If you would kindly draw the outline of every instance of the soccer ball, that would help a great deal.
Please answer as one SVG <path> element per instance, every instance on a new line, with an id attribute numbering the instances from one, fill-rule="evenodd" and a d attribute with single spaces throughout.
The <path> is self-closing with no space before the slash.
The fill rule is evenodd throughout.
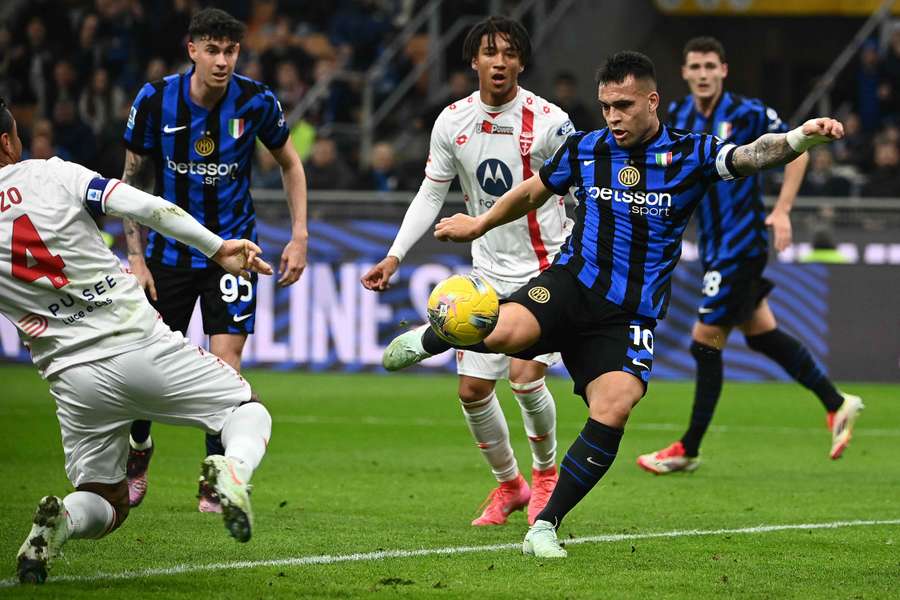
<path id="1" fill-rule="evenodd" d="M 499 315 L 499 299 L 493 288 L 482 278 L 474 274 L 467 275 L 455 275 L 438 284 L 429 296 L 427 312 L 431 327 L 439 337 L 456 346 L 471 346 L 481 341 L 495 328 Z"/>

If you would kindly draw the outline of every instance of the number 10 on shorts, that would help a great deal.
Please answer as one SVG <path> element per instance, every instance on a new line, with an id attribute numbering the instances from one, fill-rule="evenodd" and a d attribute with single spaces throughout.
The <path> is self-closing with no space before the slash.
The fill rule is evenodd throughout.
<path id="1" fill-rule="evenodd" d="M 652 355 L 653 355 L 653 345 L 654 341 L 653 336 L 653 331 L 650 329 L 643 329 L 638 325 L 631 325 L 630 327 L 633 345 L 634 347 L 638 348 L 642 347 Z"/>
<path id="2" fill-rule="evenodd" d="M 251 300 L 253 296 L 253 285 L 242 277 L 237 277 L 230 274 L 224 274 L 220 280 L 220 290 L 222 294 L 221 299 L 228 304 L 237 301 L 245 302 Z"/>

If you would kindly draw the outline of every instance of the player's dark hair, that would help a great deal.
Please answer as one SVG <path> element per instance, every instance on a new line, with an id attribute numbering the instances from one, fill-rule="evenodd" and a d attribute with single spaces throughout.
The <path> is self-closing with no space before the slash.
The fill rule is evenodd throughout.
<path id="1" fill-rule="evenodd" d="M 620 51 L 608 57 L 605 63 L 597 70 L 596 79 L 596 84 L 621 83 L 630 75 L 637 79 L 642 79 L 656 82 L 655 68 L 651 59 L 644 54 L 634 51 Z"/>
<path id="2" fill-rule="evenodd" d="M 683 63 L 685 63 L 688 53 L 692 52 L 705 53 L 716 53 L 722 63 L 726 63 L 726 57 L 724 47 L 716 38 L 709 36 L 699 36 L 688 40 L 683 49 Z"/>
<path id="3" fill-rule="evenodd" d="M 0 96 L 0 135 L 4 134 L 12 135 L 14 119 L 7 107 L 5 100 Z"/>
<path id="4" fill-rule="evenodd" d="M 506 38 L 512 48 L 516 51 L 523 66 L 528 64 L 531 54 L 531 44 L 529 35 L 523 26 L 517 21 L 505 17 L 491 16 L 472 27 L 467 34 L 463 43 L 463 59 L 470 62 L 478 56 L 482 38 L 487 35 L 488 48 L 495 48 L 495 38 L 498 34 Z"/>
<path id="5" fill-rule="evenodd" d="M 244 24 L 225 11 L 214 8 L 206 8 L 196 13 L 191 19 L 188 31 L 191 42 L 206 38 L 216 40 L 227 40 L 239 43 L 242 39 L 246 29 Z"/>

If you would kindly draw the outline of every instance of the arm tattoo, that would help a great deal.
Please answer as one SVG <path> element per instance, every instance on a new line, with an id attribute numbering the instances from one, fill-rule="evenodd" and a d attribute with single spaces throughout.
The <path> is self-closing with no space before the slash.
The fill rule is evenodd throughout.
<path id="1" fill-rule="evenodd" d="M 753 142 L 736 148 L 732 157 L 732 163 L 736 171 L 741 175 L 751 175 L 761 170 L 789 163 L 799 156 L 788 144 L 786 140 L 786 134 L 764 134 Z"/>
<path id="2" fill-rule="evenodd" d="M 150 159 L 130 151 L 126 151 L 125 166 L 122 181 L 137 188 L 150 193 L 154 184 L 154 177 Z M 136 221 L 125 218 L 123 222 L 129 260 L 135 257 L 143 257 L 143 227 Z"/>

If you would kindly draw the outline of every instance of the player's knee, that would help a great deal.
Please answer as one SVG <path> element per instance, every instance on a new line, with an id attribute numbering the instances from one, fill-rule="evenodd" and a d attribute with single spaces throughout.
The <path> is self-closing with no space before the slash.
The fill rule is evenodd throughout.
<path id="1" fill-rule="evenodd" d="M 126 519 L 130 510 L 127 480 L 123 480 L 114 484 L 90 483 L 81 484 L 76 489 L 79 491 L 84 491 L 96 494 L 102 497 L 113 507 L 115 515 L 113 525 L 106 533 L 110 533 L 119 527 Z"/>
<path id="2" fill-rule="evenodd" d="M 479 403 L 489 396 L 494 391 L 494 382 L 486 380 L 476 379 L 467 379 L 460 381 L 458 389 L 459 397 L 460 401 L 465 405 Z"/>
<path id="3" fill-rule="evenodd" d="M 489 348 L 505 353 L 513 353 L 522 351 L 535 344 L 540 338 L 540 326 L 537 320 L 529 310 L 520 304 L 509 302 L 501 305 L 500 317 L 496 328 L 485 341 Z"/>

